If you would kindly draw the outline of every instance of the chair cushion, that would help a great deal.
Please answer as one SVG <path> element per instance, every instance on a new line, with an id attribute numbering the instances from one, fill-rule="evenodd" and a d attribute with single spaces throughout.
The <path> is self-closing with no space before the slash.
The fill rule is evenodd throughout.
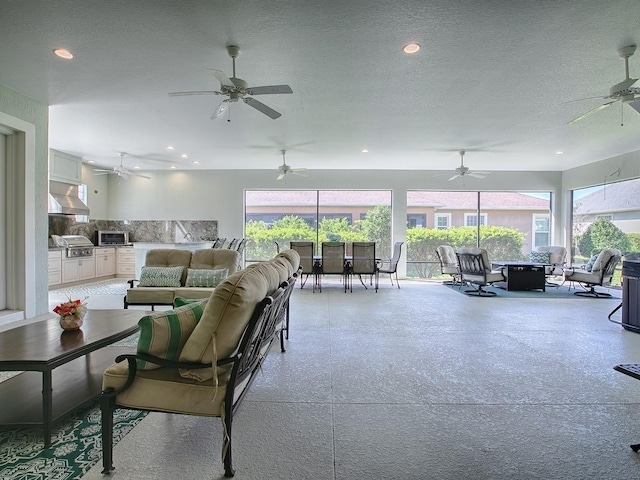
<path id="1" fill-rule="evenodd" d="M 176 288 L 174 287 L 135 287 L 127 290 L 126 301 L 130 304 L 137 304 L 148 305 L 157 304 L 172 305 Z"/>
<path id="2" fill-rule="evenodd" d="M 549 264 L 550 262 L 550 253 L 548 252 L 531 252 L 530 255 L 530 260 L 532 263 Z"/>
<path id="3" fill-rule="evenodd" d="M 187 272 L 187 278 L 185 283 L 185 287 L 216 287 L 222 280 L 228 276 L 228 268 L 218 269 L 197 269 L 189 268 Z"/>
<path id="4" fill-rule="evenodd" d="M 444 265 L 457 265 L 457 259 L 454 248 L 450 246 L 446 245 L 441 245 L 436 248 L 441 258 Z M 449 272 L 444 272 L 447 273 Z"/>
<path id="5" fill-rule="evenodd" d="M 194 251 L 192 254 L 190 264 L 187 266 L 192 269 L 219 269 L 226 268 L 229 274 L 236 272 L 239 269 L 241 261 L 241 254 L 235 250 L 223 249 L 213 249 L 202 249 Z"/>
<path id="6" fill-rule="evenodd" d="M 177 287 L 181 286 L 181 282 L 184 266 L 164 267 L 144 266 L 141 270 L 141 274 L 139 286 L 146 287 Z"/>
<path id="7" fill-rule="evenodd" d="M 161 368 L 152 370 L 137 370 L 136 379 L 132 386 L 117 396 L 117 401 L 119 405 L 135 409 L 139 409 L 207 416 L 220 416 L 229 375 L 221 375 L 216 382 L 195 382 L 180 376 L 177 369 L 167 368 Z M 118 389 L 126 383 L 128 369 L 127 360 L 110 366 L 103 374 L 103 389 L 110 388 Z"/>
<path id="8" fill-rule="evenodd" d="M 169 360 L 177 360 L 184 344 L 201 317 L 208 299 L 189 303 L 171 310 L 156 313 L 142 317 L 138 323 L 140 327 L 140 334 L 137 348 L 138 352 L 152 355 Z M 137 364 L 138 369 L 147 370 L 161 367 L 138 359 Z"/>
<path id="9" fill-rule="evenodd" d="M 281 282 L 280 278 L 287 270 L 282 260 L 257 263 L 228 277 L 215 288 L 207 304 L 200 321 L 185 344 L 179 359 L 190 362 L 213 363 L 212 369 L 201 369 L 181 370 L 180 375 L 199 381 L 204 381 L 218 376 L 216 364 L 218 358 L 227 358 L 237 348 L 239 340 L 258 303 L 277 290 Z M 278 255 L 280 259 L 292 259 L 296 270 L 299 263 L 299 255 L 294 252 L 286 255 Z"/>

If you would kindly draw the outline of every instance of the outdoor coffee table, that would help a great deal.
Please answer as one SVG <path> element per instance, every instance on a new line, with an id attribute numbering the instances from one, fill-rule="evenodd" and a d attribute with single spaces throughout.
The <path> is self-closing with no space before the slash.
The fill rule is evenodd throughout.
<path id="1" fill-rule="evenodd" d="M 104 369 L 112 364 L 117 355 L 131 351 L 131 347 L 116 347 L 102 348 L 134 334 L 139 328 L 137 322 L 150 311 L 123 310 L 89 310 L 79 331 L 63 331 L 57 317 L 19 327 L 0 333 L 0 371 L 23 371 L 16 376 L 0 383 L 0 426 L 44 426 L 44 448 L 51 446 L 52 423 L 77 409 L 90 403 L 100 395 Z"/>

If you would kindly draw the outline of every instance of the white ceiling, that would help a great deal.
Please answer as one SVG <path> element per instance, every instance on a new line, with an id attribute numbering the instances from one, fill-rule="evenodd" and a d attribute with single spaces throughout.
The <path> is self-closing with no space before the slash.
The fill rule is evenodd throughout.
<path id="1" fill-rule="evenodd" d="M 617 54 L 620 47 L 640 41 L 637 0 L 541 0 L 537 1 L 497 0 L 374 1 L 226 0 L 97 0 L 0 0 L 0 83 L 50 106 L 50 147 L 90 159 L 103 166 L 116 166 L 122 150 L 138 157 L 125 157 L 125 166 L 139 165 L 144 169 L 167 169 L 170 161 L 182 169 L 276 169 L 281 162 L 280 148 L 287 148 L 287 164 L 312 169 L 454 169 L 460 161 L 456 150 L 467 149 L 465 164 L 474 170 L 562 170 L 640 149 L 640 114 L 619 102 L 571 126 L 566 122 L 605 101 L 598 98 L 564 104 L 575 99 L 607 95 L 610 87 L 624 79 L 624 63 Z M 169 91 L 218 90 L 220 85 L 206 68 L 216 68 L 232 76 L 232 63 L 224 46 L 238 44 L 237 75 L 252 86 L 289 84 L 293 95 L 265 95 L 258 98 L 283 115 L 275 121 L 243 103 L 232 104 L 230 121 L 209 119 L 222 96 L 168 97 Z M 55 47 L 67 47 L 76 58 L 67 62 L 51 54 Z M 411 40 L 423 45 L 419 53 L 409 56 L 401 48 Z M 640 76 L 640 52 L 630 59 L 630 76 Z M 169 143 L 177 148 L 173 153 L 164 149 Z"/>

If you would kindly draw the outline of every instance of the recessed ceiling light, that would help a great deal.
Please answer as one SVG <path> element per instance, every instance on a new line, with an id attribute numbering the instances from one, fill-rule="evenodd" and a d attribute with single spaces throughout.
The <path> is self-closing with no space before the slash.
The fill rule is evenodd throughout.
<path id="1" fill-rule="evenodd" d="M 564 152 L 560 150 L 559 150 L 554 153 L 557 155 L 562 155 Z"/>
<path id="2" fill-rule="evenodd" d="M 175 165 L 171 165 L 170 168 L 171 169 L 176 169 L 177 167 Z"/>
<path id="3" fill-rule="evenodd" d="M 170 145 L 169 145 L 165 148 L 168 150 L 174 150 L 175 148 L 174 146 Z"/>
<path id="4" fill-rule="evenodd" d="M 368 149 L 364 148 L 366 149 L 362 149 L 361 152 L 362 153 L 367 153 L 369 152 Z"/>
<path id="5" fill-rule="evenodd" d="M 87 163 L 92 164 L 96 163 L 95 162 L 94 160 L 88 160 Z"/>
<path id="6" fill-rule="evenodd" d="M 421 48 L 419 44 L 414 42 L 410 42 L 412 43 L 409 43 L 403 47 L 403 51 L 408 54 L 412 54 L 418 52 Z"/>
<path id="7" fill-rule="evenodd" d="M 181 158 L 186 159 L 188 158 L 188 155 L 187 154 L 183 154 L 182 153 Z"/>
<path id="8" fill-rule="evenodd" d="M 198 165 L 200 162 L 196 160 L 192 161 L 192 164 Z"/>
<path id="9" fill-rule="evenodd" d="M 66 59 L 71 59 L 73 58 L 73 54 L 68 50 L 63 48 L 58 48 L 53 50 L 54 54 L 61 58 Z"/>
<path id="10" fill-rule="evenodd" d="M 137 166 L 132 167 L 135 169 L 140 169 L 140 167 L 136 165 Z"/>

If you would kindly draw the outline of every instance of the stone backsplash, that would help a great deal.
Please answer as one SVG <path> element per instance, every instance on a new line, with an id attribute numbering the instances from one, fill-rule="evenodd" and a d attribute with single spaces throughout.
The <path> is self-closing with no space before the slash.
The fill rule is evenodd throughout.
<path id="1" fill-rule="evenodd" d="M 84 235 L 96 244 L 96 232 L 104 230 L 129 232 L 129 242 L 158 243 L 176 243 L 206 241 L 214 241 L 218 236 L 218 222 L 203 220 L 159 220 L 123 221 L 91 220 L 87 223 L 76 223 L 73 216 L 65 216 L 49 215 L 49 235 Z"/>

